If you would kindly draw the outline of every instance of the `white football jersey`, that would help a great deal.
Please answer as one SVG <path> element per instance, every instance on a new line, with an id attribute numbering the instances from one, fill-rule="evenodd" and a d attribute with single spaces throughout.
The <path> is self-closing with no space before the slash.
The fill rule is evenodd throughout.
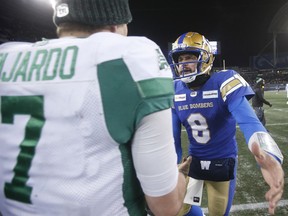
<path id="1" fill-rule="evenodd" d="M 157 45 L 145 37 L 126 37 L 116 34 L 105 32 L 94 34 L 87 38 L 66 38 L 47 40 L 35 43 L 23 43 L 13 42 L 0 45 L 0 184 L 0 212 L 5 216 L 82 216 L 143 215 L 144 196 L 136 176 L 131 154 L 131 142 L 137 126 L 144 116 L 170 107 L 173 94 L 171 72 L 165 58 Z"/>

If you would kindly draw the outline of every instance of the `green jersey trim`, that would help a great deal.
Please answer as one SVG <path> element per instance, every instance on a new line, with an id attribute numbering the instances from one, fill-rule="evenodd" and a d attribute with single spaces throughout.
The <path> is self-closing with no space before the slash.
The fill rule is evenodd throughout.
<path id="1" fill-rule="evenodd" d="M 143 117 L 151 113 L 170 108 L 172 105 L 173 93 L 174 95 L 172 78 L 155 78 L 144 80 L 137 82 L 134 81 L 125 63 L 122 59 L 117 59 L 115 60 L 108 61 L 98 65 L 98 77 L 102 99 L 103 106 L 106 124 L 109 132 L 113 139 L 118 143 L 127 143 L 132 137 L 138 124 Z"/>
<path id="2" fill-rule="evenodd" d="M 144 194 L 139 181 L 136 175 L 133 162 L 131 148 L 131 142 L 128 143 L 124 145 L 119 145 L 119 149 L 121 153 L 121 158 L 124 171 L 124 182 L 122 186 L 123 195 L 124 201 L 124 205 L 127 209 L 129 215 L 133 216 L 137 215 L 141 216 L 145 216 L 148 214 L 145 210 L 145 199 Z"/>

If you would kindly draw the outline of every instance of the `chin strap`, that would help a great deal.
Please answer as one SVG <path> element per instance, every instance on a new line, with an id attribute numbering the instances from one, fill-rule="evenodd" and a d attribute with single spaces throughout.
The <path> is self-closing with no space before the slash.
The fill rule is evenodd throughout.
<path id="1" fill-rule="evenodd" d="M 203 75 L 196 76 L 195 80 L 193 82 L 189 83 L 186 84 L 188 88 L 191 88 L 200 87 L 205 84 L 205 83 L 210 77 L 210 75 L 206 74 L 201 74 Z"/>
<path id="2" fill-rule="evenodd" d="M 283 162 L 283 158 L 284 158 L 278 146 L 274 140 L 269 133 L 265 132 L 255 132 L 250 138 L 248 144 L 248 146 L 251 152 L 252 144 L 255 142 L 259 144 L 260 148 L 269 154 L 273 156 L 282 164 Z"/>

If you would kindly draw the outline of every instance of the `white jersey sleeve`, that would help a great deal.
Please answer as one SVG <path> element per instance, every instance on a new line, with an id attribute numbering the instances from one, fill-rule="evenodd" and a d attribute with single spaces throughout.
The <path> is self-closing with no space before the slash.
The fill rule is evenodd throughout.
<path id="1" fill-rule="evenodd" d="M 172 134 L 166 132 L 172 130 L 172 120 L 171 111 L 170 109 L 151 114 L 144 118 L 141 122 L 133 140 L 132 151 L 136 172 L 145 193 L 150 196 L 162 196 L 172 191 L 176 186 L 178 179 L 177 157 L 175 151 L 174 142 Z"/>

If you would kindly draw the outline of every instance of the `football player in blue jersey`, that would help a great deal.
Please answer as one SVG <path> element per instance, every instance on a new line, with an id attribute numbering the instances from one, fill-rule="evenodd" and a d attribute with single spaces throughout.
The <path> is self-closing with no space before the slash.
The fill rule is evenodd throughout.
<path id="1" fill-rule="evenodd" d="M 231 207 L 235 191 L 236 184 L 237 156 L 238 153 L 236 139 L 236 123 L 238 124 L 244 136 L 250 150 L 254 156 L 261 170 L 264 179 L 270 188 L 265 196 L 269 204 L 269 213 L 274 214 L 277 203 L 282 197 L 284 182 L 284 172 L 282 168 L 283 156 L 275 142 L 258 119 L 248 101 L 255 94 L 247 82 L 236 72 L 232 70 L 225 70 L 217 72 L 211 72 L 214 59 L 209 41 L 202 35 L 196 32 L 189 32 L 183 34 L 176 39 L 170 52 L 168 57 L 174 74 L 174 86 L 175 90 L 173 114 L 173 121 L 175 145 L 178 157 L 178 162 L 182 161 L 181 130 L 182 125 L 185 127 L 189 141 L 189 153 L 192 157 L 192 162 L 190 168 L 189 176 L 197 181 L 203 181 L 207 190 L 209 216 L 228 216 Z M 193 208 L 189 205 L 185 204 L 181 215 L 193 215 Z"/>

